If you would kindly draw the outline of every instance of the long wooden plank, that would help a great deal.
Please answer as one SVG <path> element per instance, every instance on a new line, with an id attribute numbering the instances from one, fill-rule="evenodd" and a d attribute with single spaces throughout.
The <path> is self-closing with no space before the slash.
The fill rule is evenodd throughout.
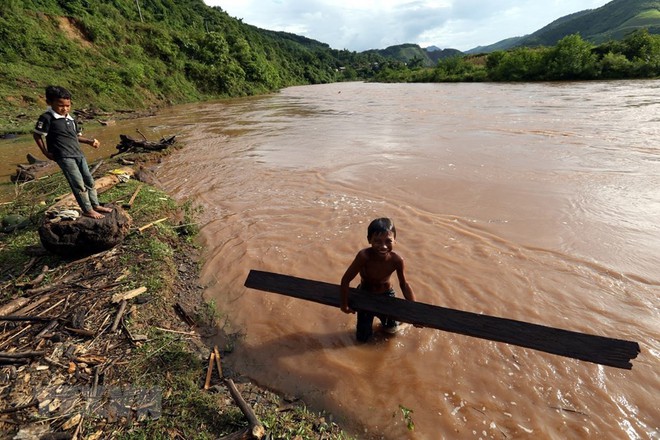
<path id="1" fill-rule="evenodd" d="M 349 296 L 349 305 L 354 309 L 391 317 L 399 321 L 475 337 L 512 344 L 545 352 L 618 368 L 632 369 L 631 359 L 635 359 L 641 349 L 636 342 L 577 332 L 514 320 L 452 309 L 419 302 L 411 302 L 403 299 L 386 297 L 376 297 L 358 293 L 356 289 L 351 289 Z M 275 293 L 336 307 L 340 307 L 340 297 L 338 285 L 263 271 L 251 270 L 245 282 L 245 287 Z"/>

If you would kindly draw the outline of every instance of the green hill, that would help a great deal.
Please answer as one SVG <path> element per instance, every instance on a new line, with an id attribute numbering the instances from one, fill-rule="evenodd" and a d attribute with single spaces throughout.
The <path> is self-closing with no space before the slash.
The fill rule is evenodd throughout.
<path id="1" fill-rule="evenodd" d="M 93 106 L 106 111 L 129 108 L 136 109 L 219 97 L 258 94 L 297 84 L 314 84 L 370 77 L 376 64 L 385 60 L 379 55 L 333 50 L 326 44 L 293 34 L 263 30 L 231 17 L 219 7 L 209 7 L 199 0 L 1 0 L 0 5 L 0 88 L 0 111 L 5 116 L 0 123 L 0 132 L 21 131 L 43 107 L 43 90 L 46 85 L 56 83 L 68 88 L 73 92 L 76 107 Z"/>
<path id="2" fill-rule="evenodd" d="M 435 47 L 424 49 L 416 44 L 402 44 L 388 47 L 385 49 L 375 49 L 362 52 L 364 54 L 371 54 L 404 63 L 410 66 L 414 66 L 431 67 L 436 65 L 439 60 L 455 56 L 462 55 L 461 51 L 454 49 L 447 49 L 441 50 Z"/>
<path id="3" fill-rule="evenodd" d="M 558 19 L 539 30 L 526 36 L 510 38 L 488 46 L 482 46 L 472 49 L 467 53 L 485 53 L 518 47 L 553 46 L 563 37 L 577 33 L 585 40 L 595 44 L 600 44 L 610 40 L 619 40 L 639 29 L 647 29 L 652 34 L 660 34 L 660 1 L 644 0 L 614 0 L 597 9 L 581 11 Z"/>

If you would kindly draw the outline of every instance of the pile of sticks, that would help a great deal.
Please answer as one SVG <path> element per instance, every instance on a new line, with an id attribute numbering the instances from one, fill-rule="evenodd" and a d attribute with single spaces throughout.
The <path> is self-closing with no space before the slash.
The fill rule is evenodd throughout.
<path id="1" fill-rule="evenodd" d="M 37 277 L 25 283 L 7 282 L 0 290 L 7 291 L 14 289 L 19 292 L 14 299 L 0 307 L 0 370 L 7 378 L 23 376 L 22 380 L 8 380 L 1 382 L 0 393 L 7 397 L 0 402 L 0 414 L 15 413 L 28 404 L 38 405 L 39 400 L 26 402 L 24 396 L 35 396 L 38 389 L 48 388 L 47 384 L 63 384 L 89 387 L 93 390 L 110 374 L 128 349 L 137 341 L 142 340 L 142 336 L 131 334 L 126 327 L 121 325 L 129 301 L 146 291 L 146 289 L 128 289 L 127 285 L 130 281 L 126 275 L 117 276 L 119 252 L 115 249 L 62 265 L 55 270 L 43 266 Z M 36 256 L 23 269 L 23 274 L 28 273 L 37 262 Z"/>

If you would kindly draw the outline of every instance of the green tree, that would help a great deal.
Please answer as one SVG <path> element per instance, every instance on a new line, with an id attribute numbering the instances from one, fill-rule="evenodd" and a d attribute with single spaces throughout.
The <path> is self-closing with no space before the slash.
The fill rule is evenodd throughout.
<path id="1" fill-rule="evenodd" d="M 625 55 L 618 53 L 608 52 L 600 61 L 601 78 L 606 79 L 621 79 L 629 77 L 633 69 L 633 63 L 630 62 Z"/>
<path id="2" fill-rule="evenodd" d="M 592 45 L 581 38 L 579 34 L 574 34 L 562 38 L 547 54 L 547 79 L 558 80 L 591 79 L 597 76 L 597 61 L 596 56 L 592 51 Z"/>
<path id="3" fill-rule="evenodd" d="M 489 55 L 486 62 L 486 68 L 490 79 L 497 81 L 525 81 L 538 80 L 542 78 L 546 69 L 545 60 L 546 49 L 530 48 L 518 48 L 511 51 L 505 52 L 495 52 Z"/>
<path id="4" fill-rule="evenodd" d="M 621 42 L 623 53 L 632 64 L 631 75 L 637 77 L 652 77 L 660 75 L 660 36 L 654 35 L 650 35 L 647 30 L 642 30 L 633 33 Z"/>

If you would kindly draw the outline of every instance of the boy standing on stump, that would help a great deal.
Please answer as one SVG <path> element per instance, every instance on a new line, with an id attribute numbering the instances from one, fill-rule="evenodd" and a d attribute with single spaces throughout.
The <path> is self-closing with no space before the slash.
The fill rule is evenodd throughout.
<path id="1" fill-rule="evenodd" d="M 377 295 L 396 296 L 390 281 L 391 274 L 396 271 L 402 293 L 407 300 L 415 302 L 415 296 L 405 277 L 404 264 L 402 257 L 393 251 L 396 235 L 396 230 L 392 221 L 388 218 L 380 218 L 372 221 L 368 227 L 367 237 L 370 247 L 360 250 L 355 258 L 341 279 L 341 310 L 346 313 L 356 313 L 348 306 L 349 283 L 359 274 L 360 282 L 358 289 L 366 294 Z M 373 332 L 372 326 L 375 315 L 367 312 L 357 311 L 357 321 L 356 336 L 358 341 L 365 342 L 372 336 Z M 389 333 L 396 333 L 399 323 L 388 317 L 377 316 L 382 321 L 383 330 Z"/>
<path id="2" fill-rule="evenodd" d="M 69 114 L 71 107 L 71 93 L 63 87 L 49 85 L 46 89 L 46 102 L 49 106 L 46 112 L 39 117 L 35 127 L 33 137 L 40 150 L 47 158 L 56 162 L 62 170 L 84 215 L 96 219 L 104 218 L 102 213 L 108 213 L 113 211 L 100 205 L 92 176 L 83 152 L 80 147 L 80 143 L 84 143 L 98 149 L 101 143 L 96 139 L 83 138 L 73 118 Z"/>

